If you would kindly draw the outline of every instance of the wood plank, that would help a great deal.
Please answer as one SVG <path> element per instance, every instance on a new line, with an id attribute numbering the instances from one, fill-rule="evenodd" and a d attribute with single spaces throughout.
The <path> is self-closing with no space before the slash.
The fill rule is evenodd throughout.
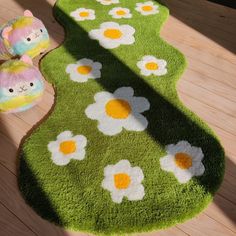
<path id="1" fill-rule="evenodd" d="M 228 19 L 229 15 L 233 17 L 234 17 L 235 12 L 236 11 L 232 10 L 231 15 L 229 11 L 227 13 L 221 20 L 222 12 L 217 12 L 211 11 L 216 8 L 216 9 L 220 7 L 218 6 L 217 6 L 209 4 L 200 4 L 196 2 L 189 4 L 189 0 L 176 0 L 177 3 L 174 3 L 174 4 L 170 1 L 164 1 L 167 2 L 168 7 L 172 9 L 173 4 L 174 8 L 173 13 L 179 12 L 177 13 L 183 18 L 190 18 L 200 24 L 204 24 L 206 27 L 210 27 L 214 30 L 220 31 L 224 33 L 221 35 L 225 37 L 229 40 L 233 40 L 232 39 L 227 33 L 232 33 L 233 26 L 234 27 L 236 27 L 236 21 L 232 21 L 231 19 Z M 202 9 L 206 10 L 206 6 L 209 12 L 207 20 L 207 22 L 205 18 L 205 11 Z M 185 12 L 182 12 L 184 8 Z"/>
<path id="2" fill-rule="evenodd" d="M 189 69 L 184 75 L 184 76 L 188 76 L 189 80 L 190 81 L 194 79 L 195 83 L 201 84 L 206 83 L 205 87 L 206 85 L 207 87 L 208 83 L 212 85 L 212 89 L 216 87 L 222 87 L 223 92 L 221 92 L 221 96 L 226 90 L 228 94 L 224 94 L 226 98 L 233 100 L 231 101 L 235 101 L 235 96 L 230 97 L 231 95 L 230 93 L 236 89 L 235 82 L 230 81 L 234 77 L 220 70 L 214 69 L 213 67 L 200 62 L 194 61 L 190 58 L 189 59 Z M 217 91 L 215 93 L 219 94 Z M 209 89 L 211 88 L 209 85 Z M 193 67 L 194 64 L 194 69 Z"/>
<path id="3" fill-rule="evenodd" d="M 150 233 L 147 234 L 147 233 L 136 234 L 135 236 L 168 236 L 172 235 L 177 236 L 185 236 L 189 234 L 187 234 L 183 231 L 180 229 L 176 227 L 170 227 L 172 228 L 168 228 L 167 230 L 162 230 Z"/>
<path id="4" fill-rule="evenodd" d="M 44 220 L 39 216 L 26 204 L 19 191 L 18 188 L 16 176 L 14 175 L 7 169 L 0 164 L 0 193 L 1 191 L 0 198 L 0 202 L 12 212 L 26 225 L 34 232 L 38 235 L 62 236 L 66 236 L 65 231 Z M 76 234 L 79 236 L 83 236 L 83 234 Z"/>
<path id="5" fill-rule="evenodd" d="M 224 180 L 222 184 L 223 185 L 221 185 L 218 193 L 230 202 L 235 205 L 234 208 L 236 208 L 236 186 L 235 177 L 230 175 L 226 173 L 225 174 Z"/>
<path id="6" fill-rule="evenodd" d="M 234 102 L 211 91 L 205 88 L 204 84 L 200 85 L 196 85 L 195 83 L 191 83 L 188 79 L 182 79 L 178 85 L 178 91 L 192 97 L 197 100 L 206 104 L 216 109 L 220 112 L 224 113 L 235 118 L 236 118 L 236 102 Z"/>
<path id="7" fill-rule="evenodd" d="M 191 105 L 191 110 L 197 114 L 204 120 L 208 123 L 221 128 L 230 133 L 231 133 L 233 136 L 236 129 L 236 118 L 233 117 L 221 112 L 214 108 L 191 97 L 182 92 L 179 94 L 181 98 L 181 99 L 186 106 L 190 108 L 190 103 Z"/>
<path id="8" fill-rule="evenodd" d="M 210 64 L 214 65 L 214 68 L 220 70 L 224 71 L 233 75 L 236 73 L 233 68 L 236 64 L 236 59 L 234 53 L 230 52 L 225 52 L 225 49 L 221 46 L 214 42 L 210 39 L 200 33 L 195 31 L 189 37 L 188 33 L 191 28 L 184 25 L 179 21 L 175 18 L 171 16 L 166 24 L 174 28 L 171 32 L 165 27 L 162 29 L 161 34 L 171 45 L 175 45 L 177 47 L 188 57 L 194 58 L 199 60 L 206 64 Z M 176 35 L 173 39 L 173 34 L 178 34 Z M 216 64 L 220 62 L 224 64 Z"/>
<path id="9" fill-rule="evenodd" d="M 5 207 L 0 203 L 0 235 L 5 236 L 21 235 L 24 236 L 35 236 L 36 234 L 27 227 L 13 214 Z"/>
<path id="10" fill-rule="evenodd" d="M 203 214 L 201 214 L 197 216 L 193 219 L 183 224 L 177 226 L 179 227 L 179 228 L 188 234 L 192 236 L 227 236 L 235 236 L 235 233 L 225 227 L 224 227 L 216 221 L 205 214 L 201 213 Z M 202 230 L 200 229 L 204 229 L 204 231 Z"/>
<path id="11" fill-rule="evenodd" d="M 214 63 L 216 59 L 221 61 L 225 60 L 224 65 L 227 65 L 226 69 L 229 69 L 231 73 L 235 73 L 231 66 L 236 64 L 235 54 L 233 52 L 225 50 L 225 48 L 205 35 L 200 32 L 202 31 L 193 30 L 190 25 L 185 24 L 175 16 L 171 15 L 168 19 L 161 31 L 161 36 L 163 36 L 167 41 L 171 41 L 171 45 L 176 43 L 180 45 L 185 46 L 189 49 L 184 53 L 193 57 L 195 57 L 199 54 L 195 54 L 196 50 L 199 52 L 200 56 L 205 56 L 201 58 L 203 60 L 208 58 L 212 60 L 209 61 L 205 60 L 206 63 Z M 194 51 L 188 50 L 190 49 L 194 49 Z M 222 69 L 225 70 L 225 69 L 222 65 Z M 189 14 L 186 11 L 185 14 Z M 170 8 L 170 13 L 172 13 L 171 10 Z"/>
<path id="12" fill-rule="evenodd" d="M 214 197 L 214 202 L 211 204 L 209 206 L 204 212 L 204 213 L 212 218 L 218 222 L 219 222 L 228 228 L 232 231 L 236 233 L 236 223 L 235 225 L 236 217 L 236 210 L 235 205 L 226 200 L 225 198 L 218 194 Z"/>

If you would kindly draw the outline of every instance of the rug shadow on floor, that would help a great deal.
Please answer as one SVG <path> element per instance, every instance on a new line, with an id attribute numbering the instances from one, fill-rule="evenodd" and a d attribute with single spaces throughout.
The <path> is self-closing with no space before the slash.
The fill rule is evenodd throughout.
<path id="1" fill-rule="evenodd" d="M 233 10 L 236 14 L 236 9 L 231 9 L 222 5 L 205 1 L 200 1 L 202 4 L 198 1 L 184 0 L 185 1 L 178 0 L 174 1 L 170 0 L 154 0 L 160 2 L 168 7 L 171 15 L 179 20 L 185 24 L 196 30 L 207 37 L 233 53 L 236 53 L 236 47 L 235 40 L 236 42 L 235 26 L 233 23 Z M 227 12 L 230 11 L 230 14 Z M 236 3 L 232 3 L 235 5 Z"/>

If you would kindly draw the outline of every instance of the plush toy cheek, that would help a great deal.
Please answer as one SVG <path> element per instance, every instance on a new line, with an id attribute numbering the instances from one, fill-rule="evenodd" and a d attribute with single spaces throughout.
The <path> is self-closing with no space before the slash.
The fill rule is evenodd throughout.
<path id="1" fill-rule="evenodd" d="M 30 93 L 39 93 L 43 91 L 44 89 L 44 84 L 42 80 L 36 80 L 38 81 L 34 82 L 34 85 Z"/>
<path id="2" fill-rule="evenodd" d="M 15 54 L 18 55 L 28 54 L 27 53 L 27 51 L 31 50 L 34 46 L 33 44 L 27 44 L 23 42 L 17 42 L 14 46 L 13 44 L 13 49 Z"/>
<path id="3" fill-rule="evenodd" d="M 36 93 L 30 93 L 27 95 L 15 97 L 11 98 L 7 100 L 0 100 L 0 112 L 8 113 L 12 113 L 26 110 L 37 104 L 41 99 L 43 94 L 43 93 L 42 89 L 40 92 Z"/>
<path id="4" fill-rule="evenodd" d="M 33 58 L 43 52 L 48 48 L 49 44 L 49 40 L 43 40 L 45 41 L 40 41 L 36 46 L 29 50 L 25 52 L 28 55 Z"/>
<path id="5" fill-rule="evenodd" d="M 13 47 L 14 53 L 17 55 L 21 55 L 26 54 L 32 58 L 33 58 L 38 55 L 42 52 L 43 52 L 48 48 L 49 44 L 49 39 L 46 35 L 43 39 L 38 42 L 27 44 L 24 42 L 20 42 L 16 43 Z"/>

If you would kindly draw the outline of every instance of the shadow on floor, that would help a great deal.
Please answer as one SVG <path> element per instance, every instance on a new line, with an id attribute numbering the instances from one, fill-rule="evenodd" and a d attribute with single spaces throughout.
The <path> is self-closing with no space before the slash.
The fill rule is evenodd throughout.
<path id="1" fill-rule="evenodd" d="M 235 32 L 236 25 L 236 10 L 231 8 L 226 7 L 221 5 L 204 1 L 180 0 L 158 0 L 167 6 L 170 10 L 170 14 L 187 25 L 209 38 L 228 50 L 234 53 L 236 52 L 236 30 Z"/>
<path id="2" fill-rule="evenodd" d="M 234 2 L 231 0 L 208 0 L 208 1 L 216 3 L 222 5 L 236 9 L 236 4 L 235 0 Z"/>
<path id="3" fill-rule="evenodd" d="M 165 131 L 163 128 L 163 132 L 156 132 L 156 123 L 167 122 L 160 117 L 156 117 L 155 112 L 151 114 L 147 115 L 149 122 L 155 120 L 155 122 L 150 122 L 149 126 L 147 130 L 150 136 L 154 139 L 159 143 L 163 145 L 168 144 L 165 142 L 171 143 L 176 141 L 176 133 L 179 133 L 179 138 L 183 138 L 181 130 L 183 127 L 192 131 L 191 137 L 189 137 L 189 141 L 197 142 L 194 139 L 195 136 L 203 136 L 207 138 L 208 142 L 205 147 L 202 148 L 206 150 L 210 143 L 214 146 L 219 147 L 216 140 L 212 139 L 208 134 L 193 122 L 186 117 L 182 112 L 177 109 L 171 104 L 163 97 L 154 90 L 140 78 L 140 80 L 137 80 L 137 75 L 135 74 L 125 65 L 117 58 L 108 51 L 102 48 L 94 41 L 89 40 L 85 31 L 81 28 L 73 21 L 62 11 L 58 9 L 60 17 L 64 18 L 67 21 L 71 22 L 80 34 L 80 39 L 89 44 L 88 47 L 91 46 L 96 49 L 104 55 L 105 55 L 112 61 L 125 70 L 130 79 L 127 85 L 132 85 L 132 87 L 136 87 L 137 91 L 142 92 L 142 94 L 146 94 L 151 100 L 156 101 L 156 109 L 164 108 L 165 113 L 163 117 L 172 117 L 172 124 L 165 137 Z M 41 18 L 39 13 L 47 9 L 47 15 L 52 13 L 48 11 L 51 7 L 46 1 L 42 1 L 31 9 L 37 17 Z M 36 192 L 41 192 L 40 187 L 37 183 L 37 181 L 27 165 L 27 163 L 22 163 L 22 171 L 27 171 L 27 173 L 31 173 L 28 177 L 33 185 Z M 108 83 L 104 83 L 100 80 L 103 87 L 107 90 L 113 92 L 115 87 L 118 87 L 119 83 L 113 85 Z M 224 212 L 224 204 L 223 206 L 219 200 L 215 202 L 218 206 L 230 219 L 234 220 L 232 214 L 228 210 Z M 25 8 L 29 8 L 30 4 L 30 0 L 26 1 L 20 0 L 16 0 L 20 5 Z M 42 192 L 41 198 L 45 199 L 44 203 L 45 205 L 41 207 L 43 212 L 45 207 L 50 207 L 50 200 L 49 202 Z M 53 208 L 52 215 L 47 216 L 55 219 L 60 225 L 60 218 L 57 214 Z M 75 52 L 70 50 L 69 43 L 64 45 L 70 54 L 75 56 Z M 209 190 L 211 184 L 202 182 L 200 184 L 204 185 Z M 230 163 L 232 169 L 236 169 L 233 163 Z M 4 123 L 0 126 L 4 127 Z M 229 188 L 233 187 L 230 184 Z M 40 208 L 42 204 L 38 207 Z M 178 128 L 178 132 L 176 132 Z"/>

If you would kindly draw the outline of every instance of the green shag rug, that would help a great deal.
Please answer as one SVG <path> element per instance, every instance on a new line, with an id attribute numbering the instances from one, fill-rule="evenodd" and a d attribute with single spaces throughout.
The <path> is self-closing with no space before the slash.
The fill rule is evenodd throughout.
<path id="1" fill-rule="evenodd" d="M 128 0 L 59 0 L 54 8 L 55 17 L 65 27 L 66 37 L 63 45 L 49 53 L 41 62 L 41 70 L 46 79 L 54 85 L 56 91 L 55 106 L 49 117 L 22 143 L 20 153 L 19 186 L 26 201 L 44 218 L 66 229 L 105 235 L 116 235 L 162 229 L 189 219 L 203 210 L 212 199 L 223 178 L 224 170 L 224 151 L 217 138 L 207 125 L 180 102 L 176 90 L 176 83 L 186 67 L 186 61 L 181 53 L 160 38 L 160 28 L 168 16 L 168 9 L 156 1 Z"/>

